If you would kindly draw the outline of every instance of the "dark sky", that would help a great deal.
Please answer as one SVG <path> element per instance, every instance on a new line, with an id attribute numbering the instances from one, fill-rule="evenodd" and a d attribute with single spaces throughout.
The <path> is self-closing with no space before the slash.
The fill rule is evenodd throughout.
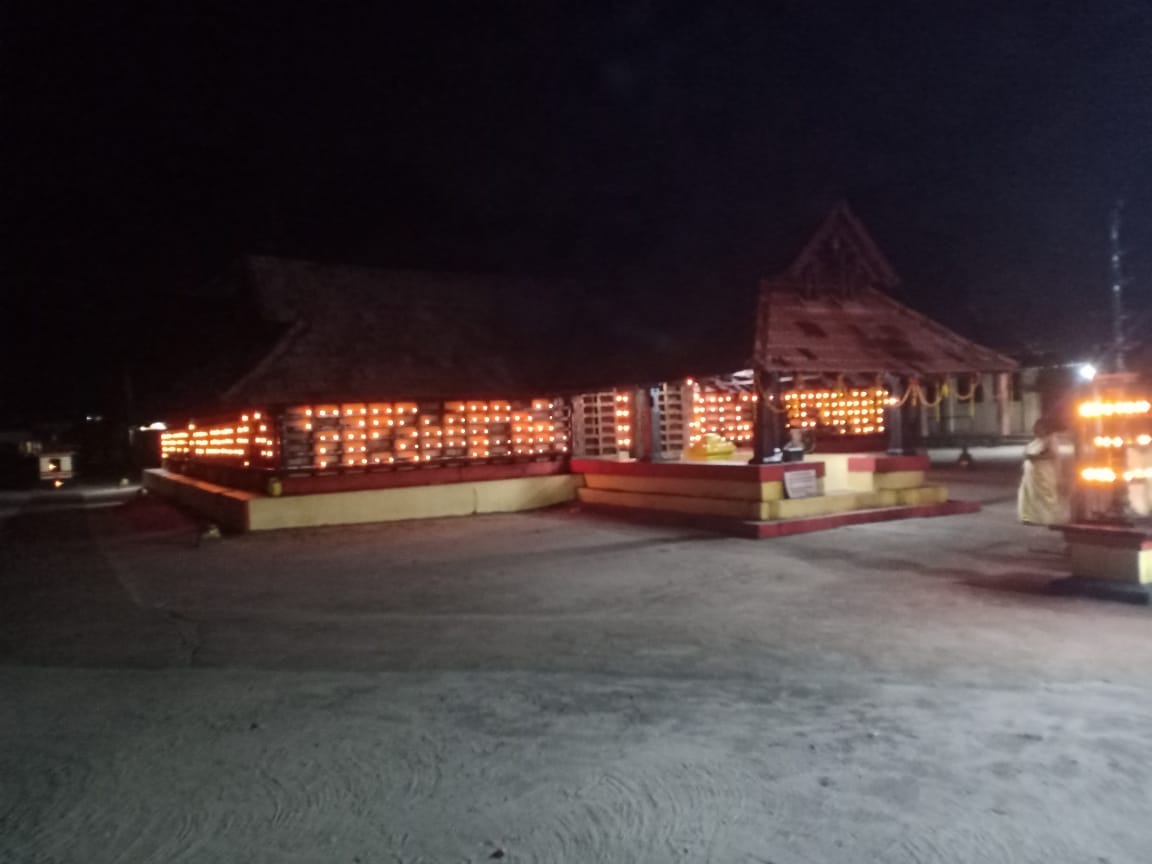
<path id="1" fill-rule="evenodd" d="M 3 372 L 0 411 L 99 408 L 119 397 L 123 369 L 147 392 L 169 359 L 175 322 L 206 328 L 212 313 L 196 288 L 247 251 L 421 268 L 579 273 L 697 273 L 709 292 L 779 267 L 779 241 L 839 197 L 847 198 L 905 278 L 907 300 L 988 341 L 1075 346 L 1103 337 L 1106 324 L 1108 211 L 1123 195 L 1133 327 L 1152 321 L 1144 312 L 1152 271 L 1152 10 L 1149 0 L 935 2 L 557 3 L 412 4 L 8 3 L 0 11 L 0 161 Z"/>

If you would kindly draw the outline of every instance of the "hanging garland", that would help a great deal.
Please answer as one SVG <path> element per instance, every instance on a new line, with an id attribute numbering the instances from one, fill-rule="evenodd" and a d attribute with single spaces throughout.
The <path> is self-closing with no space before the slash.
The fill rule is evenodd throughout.
<path id="1" fill-rule="evenodd" d="M 914 382 L 917 392 L 917 397 L 920 404 L 926 407 L 934 408 L 938 408 L 943 400 L 944 395 L 943 388 L 938 389 L 937 398 L 933 401 L 928 400 L 923 386 L 918 380 Z"/>
<path id="2" fill-rule="evenodd" d="M 939 396 L 934 407 L 934 418 L 938 426 L 942 423 L 942 404 L 952 392 L 947 378 L 940 382 L 938 390 Z"/>
<path id="3" fill-rule="evenodd" d="M 966 394 L 962 394 L 958 392 L 955 395 L 957 402 L 967 402 L 969 416 L 974 418 L 976 414 L 976 403 L 975 399 L 979 385 L 979 376 L 974 376 L 971 380 L 970 386 Z"/>
<path id="4" fill-rule="evenodd" d="M 889 407 L 896 408 L 900 408 L 909 402 L 910 399 L 914 399 L 918 385 L 916 381 L 912 379 L 907 386 L 903 395 L 898 399 L 894 396 L 890 396 Z M 912 405 L 917 404 L 913 400 Z"/>
<path id="5" fill-rule="evenodd" d="M 956 400 L 962 402 L 974 401 L 979 384 L 977 376 L 971 380 L 971 385 L 967 394 L 956 393 Z"/>

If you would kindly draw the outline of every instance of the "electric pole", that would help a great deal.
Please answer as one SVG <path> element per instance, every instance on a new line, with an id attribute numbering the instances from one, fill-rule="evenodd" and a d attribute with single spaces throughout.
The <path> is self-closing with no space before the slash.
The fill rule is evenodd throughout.
<path id="1" fill-rule="evenodd" d="M 1125 372 L 1124 319 L 1122 292 L 1124 281 L 1122 267 L 1122 255 L 1120 241 L 1121 220 L 1124 203 L 1123 199 L 1118 199 L 1113 209 L 1110 224 L 1110 259 L 1112 283 L 1111 287 L 1112 299 L 1112 335 L 1114 362 L 1114 372 Z"/>

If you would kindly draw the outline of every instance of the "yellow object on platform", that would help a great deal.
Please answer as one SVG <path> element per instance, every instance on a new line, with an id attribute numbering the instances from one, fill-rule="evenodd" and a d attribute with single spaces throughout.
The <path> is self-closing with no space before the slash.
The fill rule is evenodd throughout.
<path id="1" fill-rule="evenodd" d="M 708 433 L 684 450 L 684 458 L 695 461 L 726 460 L 733 458 L 736 449 L 735 444 L 713 433 Z"/>

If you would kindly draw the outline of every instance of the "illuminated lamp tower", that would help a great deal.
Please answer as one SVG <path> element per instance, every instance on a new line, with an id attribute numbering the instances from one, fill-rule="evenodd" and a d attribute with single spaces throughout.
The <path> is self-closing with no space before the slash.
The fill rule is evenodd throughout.
<path id="1" fill-rule="evenodd" d="M 1152 388 L 1135 373 L 1126 371 L 1124 329 L 1122 256 L 1119 242 L 1122 202 L 1118 202 L 1112 213 L 1109 233 L 1111 246 L 1112 372 L 1095 378 L 1090 394 L 1077 405 L 1078 452 L 1073 523 L 1063 528 L 1073 575 L 1062 582 L 1069 590 L 1152 605 L 1152 495 L 1148 494 L 1152 473 Z"/>
<path id="2" fill-rule="evenodd" d="M 1077 493 L 1076 510 L 1078 519 L 1086 522 L 1125 525 L 1150 514 L 1147 483 L 1152 457 L 1152 403 L 1140 387 L 1136 375 L 1129 373 L 1115 373 L 1098 377 L 1090 395 L 1078 403 L 1076 416 L 1078 448 L 1076 487 Z"/>
<path id="3" fill-rule="evenodd" d="M 1077 405 L 1078 456 L 1074 504 L 1074 521 L 1063 528 L 1073 575 L 1060 583 L 1070 590 L 1145 603 L 1152 602 L 1152 507 L 1152 496 L 1147 492 L 1152 475 L 1152 392 L 1134 373 L 1114 373 L 1098 377 L 1091 393 Z"/>

